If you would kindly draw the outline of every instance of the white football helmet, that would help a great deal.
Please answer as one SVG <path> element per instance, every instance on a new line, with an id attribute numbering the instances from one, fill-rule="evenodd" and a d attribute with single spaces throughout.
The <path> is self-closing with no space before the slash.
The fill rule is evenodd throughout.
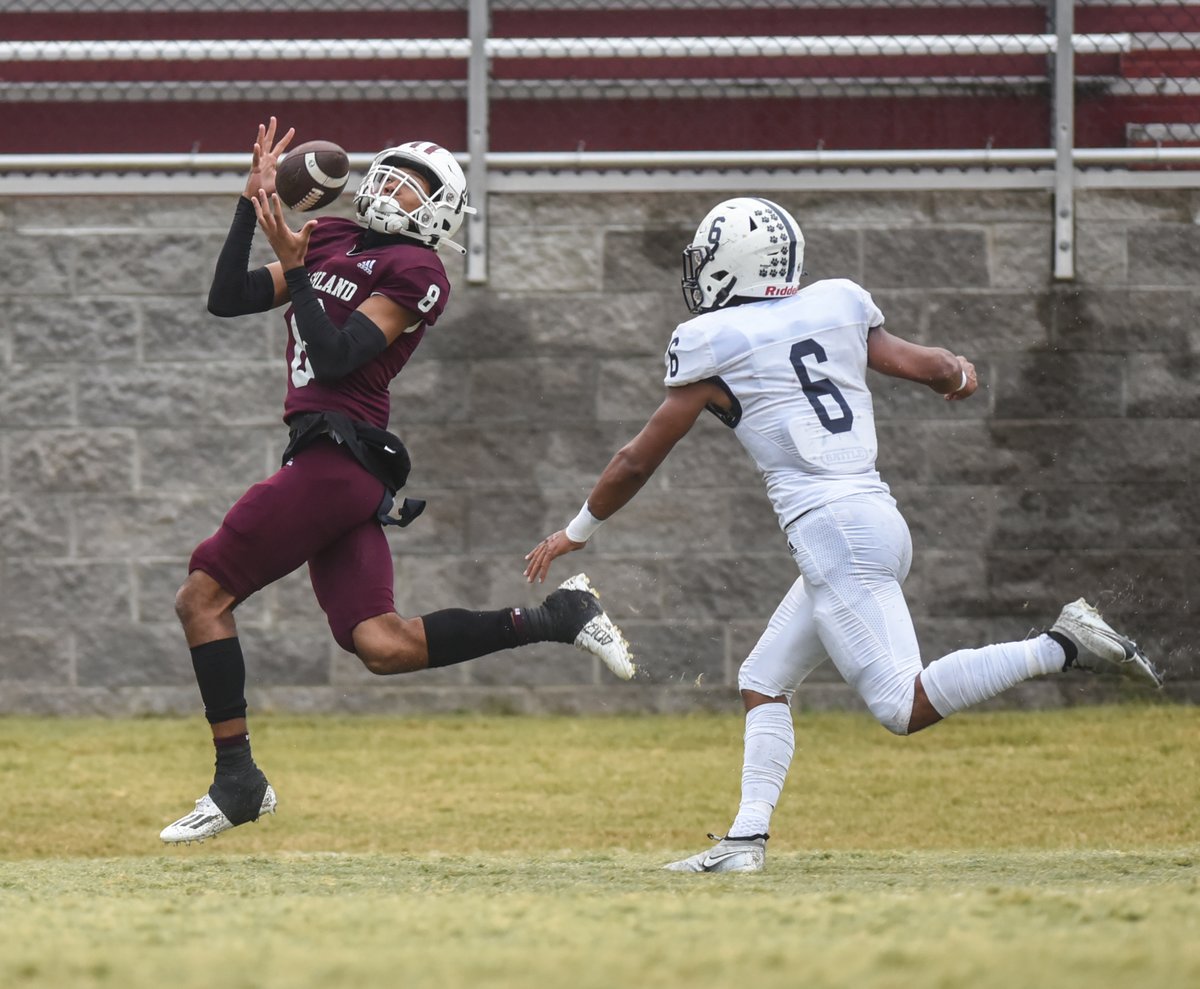
<path id="1" fill-rule="evenodd" d="M 411 237 L 437 250 L 446 243 L 463 254 L 466 250 L 452 239 L 462 225 L 465 214 L 477 212 L 467 204 L 466 178 L 451 152 L 432 142 L 410 142 L 382 151 L 376 156 L 356 192 L 354 202 L 357 223 L 382 234 Z M 420 205 L 410 211 L 403 209 L 395 197 L 401 187 L 406 187 L 416 193 Z M 426 177 L 430 185 L 429 195 L 403 169 L 413 169 Z"/>
<path id="2" fill-rule="evenodd" d="M 682 288 L 686 304 L 692 313 L 703 313 L 722 307 L 735 298 L 777 298 L 797 294 L 802 273 L 804 239 L 798 224 L 788 212 L 773 202 L 760 198 L 741 197 L 724 201 L 712 209 L 701 222 L 689 246 L 684 250 Z"/>

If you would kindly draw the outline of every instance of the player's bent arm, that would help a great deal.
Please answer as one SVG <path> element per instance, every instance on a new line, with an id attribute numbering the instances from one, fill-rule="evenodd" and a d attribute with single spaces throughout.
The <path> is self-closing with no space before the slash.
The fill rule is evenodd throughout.
<path id="1" fill-rule="evenodd" d="M 543 582 L 554 559 L 566 553 L 581 549 L 602 522 L 629 502 L 651 476 L 673 447 L 690 429 L 703 409 L 710 403 L 728 410 L 730 401 L 725 392 L 713 382 L 705 381 L 669 388 L 666 398 L 639 433 L 615 454 L 597 482 L 579 515 L 564 528 L 546 537 L 526 556 L 525 578 L 531 582 Z"/>
<path id="2" fill-rule="evenodd" d="M 867 340 L 868 367 L 883 374 L 920 383 L 945 396 L 965 397 L 975 390 L 975 371 L 971 363 L 943 348 L 920 345 L 892 335 L 881 325 L 869 330 Z"/>
<path id="3" fill-rule="evenodd" d="M 616 453 L 601 475 L 587 500 L 588 510 L 599 520 L 607 519 L 630 501 L 663 462 L 674 446 L 692 427 L 707 404 L 715 403 L 724 407 L 729 400 L 724 391 L 711 382 L 704 381 L 668 388 L 666 397 L 639 433 Z"/>
<path id="4" fill-rule="evenodd" d="M 208 297 L 207 306 L 209 312 L 220 317 L 231 317 L 266 311 L 280 304 L 287 298 L 281 273 L 270 270 L 280 266 L 271 265 L 248 270 L 252 242 L 257 219 L 253 203 L 244 196 L 239 199 L 229 233 L 218 257 Z"/>
<path id="5" fill-rule="evenodd" d="M 293 305 L 293 317 L 298 334 L 305 343 L 306 351 L 315 380 L 324 383 L 338 380 L 381 353 L 409 327 L 420 321 L 420 317 L 382 296 L 371 296 L 351 314 L 341 328 L 335 326 L 320 303 L 305 267 L 299 266 L 284 272 L 283 277 Z"/>

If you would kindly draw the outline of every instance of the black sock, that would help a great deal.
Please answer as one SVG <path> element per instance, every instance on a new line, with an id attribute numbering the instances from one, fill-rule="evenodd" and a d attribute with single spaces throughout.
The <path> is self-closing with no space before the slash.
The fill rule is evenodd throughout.
<path id="1" fill-rule="evenodd" d="M 522 636 L 522 644 L 547 641 L 567 643 L 573 643 L 579 632 L 589 620 L 602 610 L 594 595 L 582 590 L 560 590 L 551 593 L 541 605 L 526 609 L 514 609 L 517 621 L 518 634 Z"/>
<path id="2" fill-rule="evenodd" d="M 206 720 L 211 724 L 246 716 L 245 686 L 245 667 L 239 640 L 236 636 L 202 644 L 190 650 L 196 678 L 205 707 Z"/>
<path id="3" fill-rule="evenodd" d="M 267 785 L 266 777 L 253 761 L 248 733 L 214 740 L 216 751 L 216 763 L 214 780 L 208 791 L 208 796 L 235 826 L 258 818 Z"/>
<path id="4" fill-rule="evenodd" d="M 466 661 L 523 644 L 516 631 L 513 609 L 482 612 L 459 609 L 444 609 L 421 617 L 424 625 L 429 659 L 427 664 L 432 668 L 446 666 Z"/>
<path id="5" fill-rule="evenodd" d="M 215 772 L 216 776 L 223 776 L 237 777 L 253 771 L 257 768 L 252 757 L 248 734 L 245 733 L 233 736 L 213 739 L 216 750 L 216 761 Z"/>

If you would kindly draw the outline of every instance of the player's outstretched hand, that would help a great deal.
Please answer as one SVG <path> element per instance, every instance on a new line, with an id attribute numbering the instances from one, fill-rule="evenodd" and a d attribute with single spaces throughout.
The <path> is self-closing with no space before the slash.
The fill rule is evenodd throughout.
<path id="1" fill-rule="evenodd" d="M 317 226 L 317 219 L 310 220 L 298 231 L 293 231 L 288 225 L 283 214 L 283 203 L 277 194 L 272 193 L 269 197 L 263 189 L 252 199 L 260 227 L 264 232 L 282 266 L 284 272 L 303 265 L 312 231 Z"/>
<path id="2" fill-rule="evenodd" d="M 568 538 L 563 530 L 559 530 L 541 541 L 525 558 L 527 565 L 525 571 L 527 582 L 544 582 L 552 562 L 558 557 L 570 552 L 582 549 L 587 543 L 574 541 Z"/>
<path id="3" fill-rule="evenodd" d="M 255 199 L 261 190 L 269 195 L 275 193 L 275 175 L 279 158 L 287 148 L 295 134 L 295 129 L 291 128 L 276 142 L 277 119 L 272 115 L 267 125 L 260 124 L 253 148 L 251 169 L 247 179 L 244 195 L 248 198 Z"/>

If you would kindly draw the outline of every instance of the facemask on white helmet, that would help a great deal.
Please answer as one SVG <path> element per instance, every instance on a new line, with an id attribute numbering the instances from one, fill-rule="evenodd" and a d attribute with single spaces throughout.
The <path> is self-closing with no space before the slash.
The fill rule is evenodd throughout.
<path id="1" fill-rule="evenodd" d="M 452 239 L 461 226 L 465 215 L 477 212 L 467 204 L 466 180 L 464 174 L 451 152 L 431 142 L 410 142 L 399 146 L 385 149 L 376 156 L 356 192 L 354 202 L 357 223 L 369 229 L 386 235 L 403 235 L 424 243 L 437 250 L 445 243 L 463 254 L 466 250 Z M 417 206 L 406 210 L 397 200 L 403 188 L 415 194 Z M 405 169 L 416 171 L 428 180 L 430 189 L 428 193 Z"/>
<path id="2" fill-rule="evenodd" d="M 711 210 L 701 222 L 692 241 L 683 253 L 682 289 L 689 311 L 698 314 L 720 308 L 735 298 L 779 298 L 796 294 L 802 272 L 804 241 L 799 225 L 786 210 L 767 199 L 744 197 L 724 201 Z"/>

